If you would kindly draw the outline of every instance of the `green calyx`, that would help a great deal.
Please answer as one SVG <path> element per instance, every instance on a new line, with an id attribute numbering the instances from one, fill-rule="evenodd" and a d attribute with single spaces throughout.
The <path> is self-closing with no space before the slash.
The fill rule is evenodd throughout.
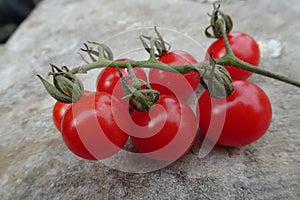
<path id="1" fill-rule="evenodd" d="M 229 73 L 223 66 L 216 64 L 215 60 L 212 57 L 212 53 L 210 56 L 209 65 L 211 69 L 210 73 L 206 71 L 201 77 L 201 84 L 209 93 L 212 97 L 217 98 L 224 98 L 232 94 L 234 90 L 231 77 Z"/>
<path id="2" fill-rule="evenodd" d="M 156 37 L 151 37 L 143 35 L 140 35 L 139 37 L 145 50 L 149 53 L 151 57 L 159 57 L 165 54 L 169 51 L 171 47 L 169 43 L 165 42 L 162 36 L 157 29 L 156 25 L 154 28 L 155 34 L 156 32 Z M 150 44 L 150 47 L 146 41 L 147 39 Z"/>
<path id="3" fill-rule="evenodd" d="M 117 68 L 119 72 L 120 77 L 122 84 L 124 95 L 124 99 L 128 100 L 129 104 L 136 110 L 143 112 L 147 112 L 155 105 L 159 98 L 159 92 L 155 90 L 152 89 L 150 85 L 146 82 L 142 80 L 137 78 L 134 73 L 132 67 L 129 63 L 127 63 L 127 67 L 130 77 L 125 79 L 123 76 L 122 72 Z M 131 80 L 132 84 L 128 84 L 129 80 Z"/>
<path id="4" fill-rule="evenodd" d="M 229 15 L 227 15 L 222 11 L 220 9 L 220 3 L 217 7 L 215 3 L 213 5 L 214 9 L 211 15 L 208 15 L 211 17 L 210 24 L 205 30 L 205 35 L 209 38 L 222 38 L 222 35 L 223 27 L 218 24 L 217 21 L 217 20 L 221 18 L 224 20 L 225 24 L 225 28 L 226 34 L 229 34 L 231 31 L 233 27 L 233 24 L 231 19 Z M 212 29 L 213 33 L 210 33 L 209 31 L 210 27 Z"/>
<path id="5" fill-rule="evenodd" d="M 83 83 L 74 75 L 70 73 L 67 72 L 69 71 L 65 66 L 63 69 L 59 69 L 59 68 L 51 64 L 50 64 L 52 68 L 52 72 L 48 74 L 53 76 L 53 84 L 52 84 L 39 75 L 37 75 L 38 77 L 41 81 L 45 88 L 52 97 L 58 101 L 65 103 L 70 103 L 78 101 L 83 95 L 84 89 Z"/>

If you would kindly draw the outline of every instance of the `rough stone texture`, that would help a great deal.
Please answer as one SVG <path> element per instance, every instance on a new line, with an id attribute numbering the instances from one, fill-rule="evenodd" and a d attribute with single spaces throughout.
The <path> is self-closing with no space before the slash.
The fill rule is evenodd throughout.
<path id="1" fill-rule="evenodd" d="M 192 52 L 200 61 L 203 57 L 204 49 L 211 43 L 203 35 L 203 31 L 208 22 L 207 13 L 212 10 L 211 1 L 176 1 L 170 0 L 136 1 L 132 0 L 114 1 L 79 0 L 75 1 L 65 0 L 45 0 L 36 9 L 1 50 L 0 61 L 0 80 L 1 85 L 0 122 L 1 143 L 0 194 L 2 200 L 16 199 L 300 199 L 300 140 L 299 129 L 300 113 L 299 109 L 300 95 L 298 88 L 256 75 L 249 79 L 260 85 L 270 97 L 273 108 L 273 120 L 270 128 L 263 138 L 248 146 L 237 148 L 215 147 L 211 153 L 204 158 L 198 158 L 199 144 L 195 145 L 192 151 L 174 163 L 160 170 L 148 173 L 127 173 L 112 169 L 99 162 L 92 162 L 79 159 L 68 151 L 51 121 L 51 112 L 54 100 L 49 97 L 35 76 L 38 73 L 46 75 L 49 69 L 49 62 L 60 65 L 75 66 L 83 63 L 77 53 L 83 42 L 88 40 L 101 42 L 105 40 L 118 55 L 141 46 L 136 35 L 145 33 L 146 27 L 160 26 L 174 47 Z M 300 26 L 298 22 L 300 5 L 298 0 L 286 1 L 277 0 L 247 1 L 222 1 L 223 9 L 231 14 L 235 24 L 234 30 L 247 32 L 259 41 L 275 40 L 282 46 L 281 55 L 274 58 L 265 51 L 260 65 L 265 68 L 300 80 L 299 56 L 300 48 Z M 97 72 L 92 72 L 82 77 L 89 89 L 93 89 Z M 201 43 L 195 45 L 187 36 Z M 179 31 L 179 35 L 166 29 Z M 137 57 L 143 57 L 138 50 Z M 122 32 L 121 36 L 115 35 Z M 114 40 L 110 39 L 114 34 Z"/>

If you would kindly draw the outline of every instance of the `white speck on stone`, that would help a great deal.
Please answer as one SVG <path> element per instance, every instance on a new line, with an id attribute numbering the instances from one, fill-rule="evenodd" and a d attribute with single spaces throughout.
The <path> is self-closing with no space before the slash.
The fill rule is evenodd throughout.
<path id="1" fill-rule="evenodd" d="M 8 175 L 3 175 L 0 180 L 0 185 L 3 186 L 8 182 Z"/>
<path id="2" fill-rule="evenodd" d="M 122 25 L 124 25 L 128 23 L 128 21 L 126 20 L 119 20 L 118 19 L 117 24 Z"/>
<path id="3" fill-rule="evenodd" d="M 276 58 L 280 57 L 280 56 L 282 52 L 283 46 L 281 42 L 277 40 L 273 39 L 269 39 L 269 40 L 258 41 L 259 46 L 261 54 L 261 57 L 267 57 Z"/>

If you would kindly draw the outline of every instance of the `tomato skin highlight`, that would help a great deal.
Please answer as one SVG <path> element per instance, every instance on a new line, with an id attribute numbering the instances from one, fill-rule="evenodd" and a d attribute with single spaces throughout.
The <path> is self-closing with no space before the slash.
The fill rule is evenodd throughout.
<path id="1" fill-rule="evenodd" d="M 90 160 L 99 160 L 110 157 L 119 151 L 124 146 L 129 136 L 120 128 L 120 124 L 123 128 L 130 125 L 129 115 L 128 112 L 124 106 L 119 100 L 107 93 L 103 92 L 97 92 L 86 95 L 78 101 L 72 104 L 72 106 L 67 111 L 62 122 L 62 134 L 64 142 L 73 153 L 82 158 Z M 115 119 L 119 118 L 117 122 Z"/>
<path id="2" fill-rule="evenodd" d="M 148 112 L 141 112 L 134 110 L 131 114 L 132 119 L 135 124 L 131 130 L 131 138 L 132 142 L 139 152 L 152 159 L 163 161 L 173 161 L 177 159 L 187 152 L 193 144 L 197 131 L 197 121 L 191 108 L 183 101 L 171 95 L 161 95 L 156 105 Z"/>
<path id="3" fill-rule="evenodd" d="M 61 132 L 61 126 L 62 120 L 67 110 L 73 104 L 71 103 L 63 103 L 58 101 L 54 104 L 52 112 L 52 117 L 54 124 L 57 129 L 57 130 Z M 86 90 L 84 90 L 84 95 L 86 95 L 90 93 L 90 91 Z"/>
<path id="4" fill-rule="evenodd" d="M 233 81 L 234 91 L 230 96 L 225 99 L 219 99 L 211 98 L 206 90 L 200 97 L 198 103 L 199 126 L 202 132 L 210 139 L 220 145 L 229 146 L 243 146 L 252 143 L 262 137 L 269 127 L 272 119 L 272 108 L 269 99 L 263 90 L 253 83 L 246 81 L 240 80 L 238 81 Z M 223 126 L 221 131 L 217 128 L 221 122 Z"/>
<path id="5" fill-rule="evenodd" d="M 257 43 L 250 35 L 240 32 L 234 32 L 227 35 L 229 43 L 235 56 L 243 61 L 255 66 L 258 66 L 260 61 L 260 52 L 259 47 Z M 226 52 L 225 46 L 223 38 L 220 38 L 216 40 L 208 47 L 207 52 L 205 56 L 205 60 L 209 60 L 210 53 L 212 52 L 213 54 L 213 58 L 215 59 L 220 58 L 224 56 Z M 224 66 L 228 71 L 233 79 L 238 80 L 245 80 L 252 75 L 252 72 L 234 67 L 230 66 Z"/>
<path id="6" fill-rule="evenodd" d="M 57 101 L 54 105 L 52 112 L 52 118 L 55 126 L 57 130 L 61 132 L 61 123 L 64 116 L 67 110 L 67 109 L 72 105 L 68 103 L 64 103 Z"/>
<path id="7" fill-rule="evenodd" d="M 184 74 L 177 73 L 160 70 L 151 68 L 149 71 L 149 81 L 152 88 L 159 91 L 162 94 L 175 95 L 183 99 L 187 98 L 192 95 L 195 90 L 198 86 L 200 81 L 200 76 L 197 76 L 197 72 L 191 72 Z M 170 51 L 158 58 L 159 61 L 166 64 L 175 65 L 192 64 L 196 64 L 197 60 L 191 55 L 184 51 L 176 50 L 174 51 Z"/>

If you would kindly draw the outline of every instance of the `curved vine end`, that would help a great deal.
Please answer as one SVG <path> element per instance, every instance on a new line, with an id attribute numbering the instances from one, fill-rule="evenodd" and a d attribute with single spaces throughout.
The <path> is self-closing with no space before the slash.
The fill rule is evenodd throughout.
<path id="1" fill-rule="evenodd" d="M 221 9 L 220 11 L 220 4 L 216 5 L 215 2 L 213 5 L 214 9 L 212 13 L 213 14 L 209 14 L 210 18 L 210 25 L 205 29 L 205 33 L 206 37 L 211 38 L 221 38 L 222 36 L 222 31 L 223 27 L 221 27 L 216 23 L 218 19 L 222 18 L 224 20 L 226 29 L 226 34 L 229 34 L 231 31 L 233 27 L 233 23 L 229 15 L 225 14 Z M 212 29 L 212 33 L 209 32 L 210 29 Z"/>
<path id="2" fill-rule="evenodd" d="M 45 80 L 42 76 L 38 75 L 37 76 L 41 81 L 47 91 L 52 97 L 58 101 L 65 103 L 70 103 L 78 101 L 83 95 L 84 89 L 83 82 L 74 75 L 70 73 L 67 67 L 62 67 L 62 69 L 59 68 L 54 65 L 50 64 L 52 68 L 52 72 L 48 74 L 53 76 L 53 84 Z"/>
<path id="3" fill-rule="evenodd" d="M 217 98 L 224 98 L 232 94 L 234 90 L 231 77 L 227 70 L 221 65 L 216 64 L 215 60 L 212 58 L 212 54 L 211 52 L 208 67 L 211 69 L 207 69 L 207 71 L 201 76 L 200 83 L 210 94 L 212 97 Z"/>

